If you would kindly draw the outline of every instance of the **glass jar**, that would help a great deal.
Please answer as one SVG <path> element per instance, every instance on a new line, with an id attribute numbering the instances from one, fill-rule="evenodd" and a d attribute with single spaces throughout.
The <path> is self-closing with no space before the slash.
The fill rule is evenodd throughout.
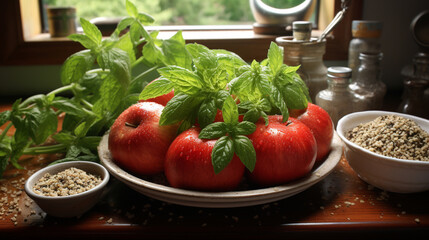
<path id="1" fill-rule="evenodd" d="M 327 111 L 331 118 L 335 126 L 340 118 L 347 114 L 354 112 L 356 109 L 355 104 L 357 100 L 353 93 L 349 91 L 348 87 L 350 83 L 351 79 L 352 70 L 347 67 L 329 67 L 327 71 L 327 83 L 328 87 L 317 94 L 315 103 Z"/>
<path id="2" fill-rule="evenodd" d="M 381 70 L 380 66 L 383 55 L 382 53 L 360 53 L 359 57 L 360 63 L 352 82 L 349 86 L 350 91 L 358 98 L 358 102 L 356 104 L 360 105 L 359 110 L 380 110 L 383 105 L 383 100 L 386 93 L 386 86 L 381 80 Z"/>
<path id="3" fill-rule="evenodd" d="M 381 46 L 379 38 L 380 38 L 382 30 L 382 22 L 377 21 L 354 20 L 352 23 L 352 33 L 353 39 L 350 41 L 348 54 L 348 65 L 352 70 L 352 78 L 354 82 L 356 74 L 357 69 L 359 65 L 359 55 L 361 52 L 372 53 L 377 53 L 381 52 Z"/>
<path id="4" fill-rule="evenodd" d="M 312 23 L 308 21 L 295 21 L 293 24 L 293 37 L 278 37 L 276 40 L 277 44 L 284 48 L 284 63 L 289 66 L 301 66 L 297 72 L 305 83 L 309 89 L 309 92 L 312 102 L 315 102 L 315 95 L 322 90 L 327 88 L 326 76 L 327 74 L 327 69 L 323 61 L 323 55 L 325 54 L 326 44 L 326 40 L 320 41 L 316 38 L 311 38 Z"/>
<path id="5" fill-rule="evenodd" d="M 301 66 L 297 72 L 305 83 L 309 89 L 310 96 L 313 102 L 315 102 L 315 97 L 317 93 L 327 87 L 326 77 L 327 73 L 327 69 L 323 61 L 323 55 L 325 54 L 326 40 L 319 42 L 318 43 L 317 38 L 312 38 L 307 41 L 297 41 L 290 37 L 280 37 L 276 39 L 278 44 L 284 48 L 284 63 L 289 66 Z"/>
<path id="6" fill-rule="evenodd" d="M 429 105 L 429 95 L 424 93 L 429 89 L 429 54 L 425 53 L 419 53 L 414 56 L 413 61 L 413 65 L 404 67 L 401 73 L 404 78 L 404 88 L 403 99 L 398 108 L 398 111 L 401 112 L 429 119 L 429 111 L 427 106 Z"/>

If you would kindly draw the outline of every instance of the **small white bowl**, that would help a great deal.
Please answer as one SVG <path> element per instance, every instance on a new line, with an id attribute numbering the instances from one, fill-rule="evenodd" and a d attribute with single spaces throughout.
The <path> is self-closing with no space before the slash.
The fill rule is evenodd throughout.
<path id="1" fill-rule="evenodd" d="M 25 185 L 25 191 L 30 198 L 34 200 L 43 211 L 52 216 L 66 218 L 80 216 L 94 206 L 99 201 L 105 187 L 109 180 L 109 173 L 101 164 L 84 161 L 73 161 L 71 162 L 66 162 L 53 165 L 44 168 L 38 171 L 28 178 Z M 32 190 L 37 181 L 47 173 L 52 175 L 72 167 L 77 168 L 91 174 L 100 176 L 102 178 L 102 182 L 90 190 L 78 194 L 67 196 L 57 196 L 59 197 L 44 196 L 37 194 Z"/>
<path id="2" fill-rule="evenodd" d="M 381 111 L 363 111 L 349 114 L 340 119 L 337 126 L 337 132 L 339 136 L 345 144 L 345 156 L 349 164 L 362 180 L 376 187 L 390 192 L 403 193 L 410 193 L 421 192 L 429 190 L 429 162 L 413 160 L 405 160 L 384 156 L 370 151 L 348 140 L 345 136 L 346 132 L 360 124 L 369 122 L 380 116 L 387 115 L 398 115 L 413 120 L 425 131 L 429 133 L 429 120 L 410 115 L 393 112 Z"/>

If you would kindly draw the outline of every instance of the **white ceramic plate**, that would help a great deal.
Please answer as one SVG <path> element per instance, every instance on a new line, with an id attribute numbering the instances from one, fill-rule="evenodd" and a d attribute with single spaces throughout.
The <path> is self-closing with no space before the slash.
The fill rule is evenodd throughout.
<path id="1" fill-rule="evenodd" d="M 247 190 L 223 192 L 204 192 L 174 188 L 160 183 L 144 180 L 125 171 L 115 164 L 108 149 L 108 135 L 106 134 L 102 139 L 99 146 L 98 151 L 101 162 L 113 176 L 138 192 L 152 198 L 167 202 L 181 205 L 199 207 L 218 208 L 241 207 L 268 203 L 283 199 L 297 194 L 307 189 L 320 181 L 330 173 L 341 159 L 343 148 L 343 144 L 335 131 L 332 143 L 330 153 L 324 162 L 305 177 L 287 184 L 271 187 L 252 190 Z"/>

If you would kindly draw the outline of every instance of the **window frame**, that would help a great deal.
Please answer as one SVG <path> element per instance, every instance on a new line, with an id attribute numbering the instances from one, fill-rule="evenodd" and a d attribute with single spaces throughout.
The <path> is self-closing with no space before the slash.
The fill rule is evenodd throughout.
<path id="1" fill-rule="evenodd" d="M 62 64 L 68 56 L 83 49 L 81 45 L 66 38 L 50 38 L 48 33 L 42 33 L 40 14 L 38 0 L 14 0 L 12 1 L 5 1 L 0 11 L 0 18 L 5 25 L 4 33 L 2 37 L 2 44 L 0 44 L 0 65 L 55 65 Z M 237 29 L 232 27 L 224 29 L 217 28 L 210 30 L 209 29 L 197 30 L 187 29 L 183 31 L 184 38 L 188 43 L 195 42 L 206 46 L 213 49 L 224 49 L 232 51 L 242 57 L 245 61 L 260 60 L 266 58 L 267 51 L 271 41 L 275 41 L 276 35 L 263 35 L 254 33 L 252 27 Z M 350 2 L 350 6 L 342 21 L 336 27 L 329 36 L 326 47 L 326 52 L 324 56 L 324 60 L 347 60 L 348 45 L 351 39 L 351 21 L 362 17 L 362 0 L 355 0 Z M 322 0 L 334 2 L 333 10 L 330 14 L 331 18 L 327 21 L 321 21 L 319 15 L 319 24 L 322 29 L 327 25 L 332 18 L 341 8 L 341 0 Z M 160 30 L 160 37 L 167 37 L 177 32 L 172 29 Z M 312 34 L 316 36 L 320 34 L 321 30 L 315 30 Z"/>

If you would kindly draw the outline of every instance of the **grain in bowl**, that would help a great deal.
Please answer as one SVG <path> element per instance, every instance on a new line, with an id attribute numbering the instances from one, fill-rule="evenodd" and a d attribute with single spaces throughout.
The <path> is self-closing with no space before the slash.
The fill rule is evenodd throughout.
<path id="1" fill-rule="evenodd" d="M 69 161 L 48 166 L 37 171 L 28 178 L 25 184 L 25 192 L 43 211 L 50 215 L 57 217 L 71 217 L 80 216 L 94 206 L 100 199 L 109 180 L 109 172 L 100 164 L 87 161 Z M 42 191 L 42 194 L 37 193 L 37 191 Z"/>
<path id="2" fill-rule="evenodd" d="M 369 122 L 360 124 L 347 132 L 345 137 L 350 141 L 370 151 L 384 156 L 407 160 L 429 161 L 429 134 L 425 131 L 412 120 L 404 117 L 392 114 L 380 116 Z"/>
<path id="3" fill-rule="evenodd" d="M 102 180 L 100 176 L 93 175 L 75 167 L 71 167 L 55 174 L 47 173 L 34 184 L 33 190 L 36 194 L 55 197 L 60 196 L 68 196 L 81 193 L 89 190 L 100 184 Z"/>

